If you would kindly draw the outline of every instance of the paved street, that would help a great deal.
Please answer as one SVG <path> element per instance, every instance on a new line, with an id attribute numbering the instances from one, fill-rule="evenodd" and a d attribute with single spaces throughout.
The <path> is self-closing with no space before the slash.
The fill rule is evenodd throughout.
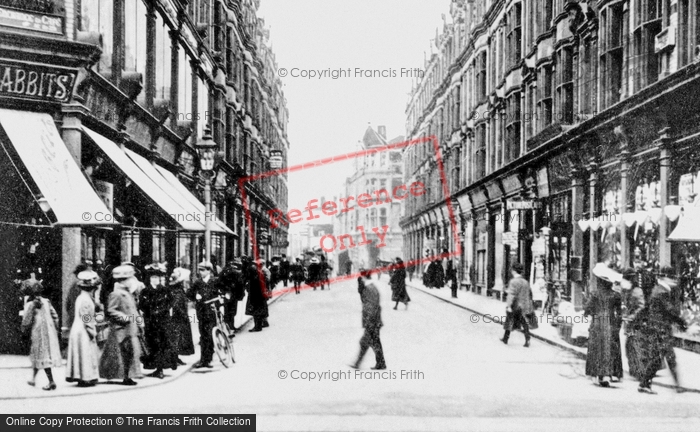
<path id="1" fill-rule="evenodd" d="M 612 389 L 602 389 L 583 376 L 584 363 L 567 352 L 535 340 L 529 349 L 522 347 L 523 335 L 514 334 L 508 347 L 499 342 L 500 326 L 470 322 L 468 312 L 411 288 L 409 292 L 413 300 L 407 310 L 393 310 L 385 278 L 381 287 L 384 325 L 382 339 L 391 379 L 365 379 L 348 367 L 357 353 L 361 329 L 361 305 L 354 281 L 334 285 L 330 291 L 303 291 L 301 295 L 289 294 L 271 306 L 270 328 L 260 333 L 242 332 L 235 340 L 237 363 L 229 370 L 217 365 L 213 370 L 195 371 L 165 385 L 116 393 L 43 399 L 41 405 L 23 400 L 0 401 L 0 412 L 12 413 L 257 413 L 259 430 L 541 430 L 545 428 L 572 430 L 599 428 L 621 430 L 697 430 L 700 411 L 700 393 L 679 394 L 661 387 L 657 396 L 639 394 L 633 381 L 619 383 Z M 303 372 L 345 372 L 339 381 L 298 379 Z M 422 372 L 422 379 L 401 379 L 401 370 Z M 361 371 L 368 374 L 375 361 L 370 350 Z M 280 379 L 283 370 L 288 378 Z"/>

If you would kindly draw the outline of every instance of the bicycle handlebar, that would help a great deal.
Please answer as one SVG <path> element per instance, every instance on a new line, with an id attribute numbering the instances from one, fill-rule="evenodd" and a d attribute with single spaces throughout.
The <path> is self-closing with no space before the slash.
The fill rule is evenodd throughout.
<path id="1" fill-rule="evenodd" d="M 217 297 L 211 299 L 204 302 L 205 304 L 209 304 L 215 302 L 221 301 L 222 302 L 224 301 L 224 297 L 222 295 L 218 295 Z"/>

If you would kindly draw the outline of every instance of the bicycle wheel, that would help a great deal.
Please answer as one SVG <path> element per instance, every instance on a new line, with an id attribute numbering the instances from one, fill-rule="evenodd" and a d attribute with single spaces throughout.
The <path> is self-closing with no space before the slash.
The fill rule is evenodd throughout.
<path id="1" fill-rule="evenodd" d="M 231 364 L 232 354 L 230 345 L 228 337 L 220 328 L 216 327 L 212 331 L 213 342 L 215 351 L 219 359 L 224 366 L 228 368 Z"/>
<path id="2" fill-rule="evenodd" d="M 224 328 L 224 332 L 228 335 L 229 347 L 230 358 L 233 363 L 235 363 L 235 355 L 233 338 L 235 337 L 235 334 L 231 329 L 226 323 L 223 323 Z"/>

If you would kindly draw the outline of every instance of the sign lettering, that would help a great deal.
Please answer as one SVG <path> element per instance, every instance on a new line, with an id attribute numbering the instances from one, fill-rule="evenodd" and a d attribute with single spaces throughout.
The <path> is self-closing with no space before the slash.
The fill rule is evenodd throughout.
<path id="1" fill-rule="evenodd" d="M 72 95 L 77 74 L 76 70 L 41 65 L 18 63 L 17 64 L 2 62 L 0 66 L 0 95 L 58 102 L 68 102 Z"/>

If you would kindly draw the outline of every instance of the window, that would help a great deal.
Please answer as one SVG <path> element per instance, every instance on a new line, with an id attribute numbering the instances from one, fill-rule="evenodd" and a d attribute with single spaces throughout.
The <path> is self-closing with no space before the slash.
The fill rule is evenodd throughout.
<path id="1" fill-rule="evenodd" d="M 235 158 L 236 144 L 236 138 L 234 133 L 235 121 L 235 110 L 230 106 L 226 106 L 226 135 L 225 139 L 226 141 L 225 152 L 226 156 L 226 160 L 233 164 Z"/>
<path id="2" fill-rule="evenodd" d="M 581 120 L 585 120 L 589 118 L 589 116 L 596 113 L 596 106 L 594 102 L 594 98 L 596 94 L 595 87 L 596 73 L 594 69 L 592 49 L 590 40 L 586 40 L 583 45 L 583 49 L 581 55 L 581 78 L 579 81 L 580 90 L 579 105 L 582 116 Z"/>
<path id="3" fill-rule="evenodd" d="M 539 123 L 538 132 L 541 131 L 552 124 L 552 94 L 551 90 L 552 78 L 552 67 L 550 63 L 540 68 L 538 75 L 539 81 L 537 86 L 538 88 L 538 117 Z"/>
<path id="4" fill-rule="evenodd" d="M 663 24 L 663 0 L 635 0 L 635 10 L 632 53 L 634 57 L 634 68 L 632 92 L 636 92 L 642 89 L 658 80 L 661 54 L 657 54 L 655 48 L 656 36 L 661 32 Z M 621 6 L 612 6 L 606 9 L 613 17 L 622 16 Z"/>
<path id="5" fill-rule="evenodd" d="M 573 121 L 573 63 L 571 47 L 564 47 L 557 52 L 557 82 L 556 105 L 557 117 L 555 121 L 566 124 L 571 124 Z"/>
<path id="6" fill-rule="evenodd" d="M 189 120 L 197 120 L 192 118 L 192 68 L 186 50 L 180 47 L 179 54 L 179 65 L 178 69 L 179 73 L 178 84 L 178 97 L 177 118 L 182 121 Z"/>
<path id="7" fill-rule="evenodd" d="M 481 103 L 486 97 L 487 92 L 486 85 L 486 51 L 482 51 L 475 60 L 475 64 L 476 76 L 475 78 L 476 82 L 476 103 Z"/>
<path id="8" fill-rule="evenodd" d="M 486 160 L 486 123 L 484 122 L 476 126 L 476 141 L 474 157 L 474 164 L 473 171 L 475 176 L 473 180 L 476 181 L 485 176 Z"/>
<path id="9" fill-rule="evenodd" d="M 506 113 L 505 117 L 506 121 L 506 135 L 505 140 L 506 146 L 504 163 L 508 163 L 520 156 L 520 138 L 521 134 L 520 129 L 520 93 L 516 92 L 508 97 L 506 104 Z"/>
<path id="10" fill-rule="evenodd" d="M 111 72 L 113 51 L 113 5 L 112 0 L 94 0 L 92 1 L 83 1 L 80 3 L 81 13 L 81 30 L 88 32 L 97 32 L 101 34 L 103 40 L 102 53 L 99 61 L 96 66 L 99 73 Z"/>
<path id="11" fill-rule="evenodd" d="M 146 18 L 147 10 L 145 5 L 142 0 L 125 1 L 124 38 L 125 45 L 124 56 L 124 69 L 127 71 L 136 71 L 146 75 L 147 45 L 147 23 Z M 89 2 L 81 2 L 84 4 Z"/>
<path id="12" fill-rule="evenodd" d="M 508 61 L 507 68 L 510 69 L 516 66 L 519 62 L 522 56 L 521 53 L 521 3 L 516 3 L 510 10 L 507 15 L 508 16 L 507 23 L 507 44 L 506 48 Z"/>
<path id="13" fill-rule="evenodd" d="M 198 84 L 198 89 L 197 94 L 198 98 L 197 115 L 198 113 L 197 130 L 198 132 L 197 137 L 202 137 L 205 126 L 210 124 L 211 115 L 209 109 L 209 95 L 208 90 L 206 84 L 202 80 L 198 78 L 197 80 Z"/>
<path id="14" fill-rule="evenodd" d="M 160 99 L 170 99 L 171 73 L 171 39 L 168 33 L 170 29 L 160 17 L 156 13 L 156 47 L 155 51 L 156 55 L 155 64 L 156 74 L 156 85 L 155 98 Z M 130 2 L 125 3 L 129 4 Z"/>
<path id="15" fill-rule="evenodd" d="M 381 208 L 380 211 L 380 217 L 379 226 L 382 227 L 387 225 L 387 209 L 385 208 Z"/>
<path id="16" fill-rule="evenodd" d="M 700 6 L 695 0 L 679 0 L 678 8 L 679 12 L 678 49 L 679 47 L 679 67 L 685 66 L 694 61 L 700 52 Z"/>

